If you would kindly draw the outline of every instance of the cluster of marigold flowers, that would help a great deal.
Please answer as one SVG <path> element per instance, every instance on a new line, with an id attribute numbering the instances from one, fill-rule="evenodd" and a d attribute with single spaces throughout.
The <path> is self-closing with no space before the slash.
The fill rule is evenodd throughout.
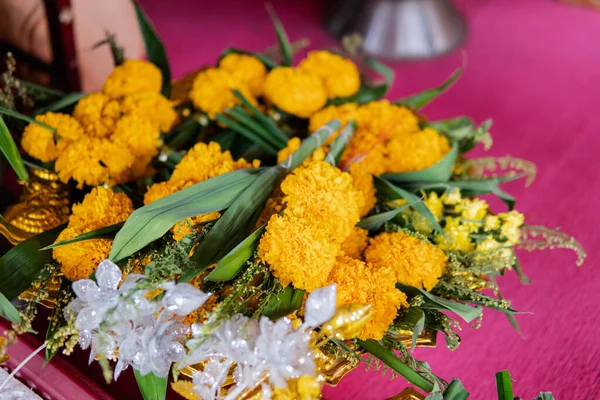
<path id="1" fill-rule="evenodd" d="M 24 130 L 21 144 L 26 153 L 43 162 L 55 161 L 55 169 L 63 183 L 73 179 L 81 189 L 82 185 L 94 186 L 105 183 L 114 184 L 126 182 L 150 174 L 149 165 L 161 145 L 160 133 L 169 131 L 179 118 L 171 101 L 161 95 L 162 75 L 159 69 L 149 62 L 138 60 L 128 60 L 115 68 L 107 79 L 101 92 L 89 94 L 78 102 L 71 115 L 51 112 L 36 116 L 35 120 L 43 125 L 31 123 Z"/>

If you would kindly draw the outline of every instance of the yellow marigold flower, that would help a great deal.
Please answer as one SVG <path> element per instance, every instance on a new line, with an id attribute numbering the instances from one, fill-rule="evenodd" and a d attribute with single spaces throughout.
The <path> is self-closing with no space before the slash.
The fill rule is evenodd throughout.
<path id="1" fill-rule="evenodd" d="M 501 229 L 501 233 L 508 241 L 511 245 L 515 245 L 519 242 L 520 236 L 520 228 L 524 223 L 524 215 L 514 209 L 513 211 L 498 214 L 498 217 L 502 220 Z"/>
<path id="2" fill-rule="evenodd" d="M 498 216 L 492 215 L 488 215 L 485 217 L 484 226 L 484 230 L 487 231 L 495 230 L 499 228 L 500 226 L 500 219 Z"/>
<path id="3" fill-rule="evenodd" d="M 87 232 L 124 221 L 134 211 L 131 201 L 124 193 L 115 193 L 111 190 L 100 187 L 96 187 L 84 197 L 82 203 L 74 204 L 67 228 L 63 230 L 56 240 L 58 242 L 75 237 Z M 100 262 L 108 257 L 113 241 L 109 239 L 93 239 L 58 247 L 53 249 L 53 256 L 61 265 L 61 270 L 69 280 L 73 281 L 89 277 Z"/>
<path id="4" fill-rule="evenodd" d="M 127 169 L 131 167 L 135 159 L 128 148 L 112 142 L 106 139 L 87 137 L 83 137 L 70 145 L 63 151 L 57 159 L 55 164 L 55 168 L 61 181 L 67 183 L 72 177 L 77 183 L 77 187 L 82 188 L 84 184 L 91 186 L 96 186 L 103 183 L 110 182 L 115 177 L 119 177 L 124 175 Z"/>
<path id="5" fill-rule="evenodd" d="M 313 221 L 306 218 L 298 218 L 290 214 L 273 215 L 269 221 L 265 232 L 261 238 L 258 249 L 258 256 L 269 265 L 274 276 L 285 286 L 293 283 L 294 287 L 311 291 L 326 285 L 328 276 L 334 266 L 336 257 L 340 250 L 340 243 L 330 233 L 325 221 Z"/>
<path id="6" fill-rule="evenodd" d="M 407 307 L 406 295 L 395 288 L 395 274 L 392 268 L 385 266 L 377 266 L 347 257 L 338 257 L 337 262 L 330 276 L 330 282 L 337 282 L 337 306 L 348 304 L 371 304 L 373 314 L 361 331 L 358 337 L 363 340 L 371 339 L 380 340 L 383 335 L 395 318 L 400 307 Z"/>
<path id="7" fill-rule="evenodd" d="M 373 181 L 373 176 L 368 169 L 368 163 L 358 162 L 360 163 L 354 163 L 350 165 L 350 173 L 353 179 L 353 186 L 363 194 L 364 204 L 360 211 L 360 215 L 363 216 L 367 215 L 375 205 L 377 200 L 375 187 Z"/>
<path id="8" fill-rule="evenodd" d="M 484 200 L 476 198 L 465 198 L 455 206 L 455 210 L 461 213 L 461 217 L 462 219 L 461 224 L 469 228 L 471 232 L 477 231 L 482 225 L 483 220 L 487 214 L 489 205 Z"/>
<path id="9" fill-rule="evenodd" d="M 386 168 L 387 172 L 392 172 L 396 173 L 422 170 L 431 167 L 441 160 L 450 150 L 450 145 L 447 138 L 431 128 L 425 128 L 423 131 L 412 134 L 397 136 L 391 139 L 387 145 L 387 159 Z"/>
<path id="10" fill-rule="evenodd" d="M 325 144 L 329 144 L 333 142 L 340 132 L 346 125 L 350 121 L 356 119 L 358 107 L 357 103 L 348 103 L 338 106 L 331 105 L 317 112 L 310 117 L 309 124 L 309 131 L 314 132 L 327 123 L 333 120 L 339 120 L 341 123 L 341 128 L 333 134 L 326 140 Z"/>
<path id="11" fill-rule="evenodd" d="M 198 183 L 207 179 L 232 171 L 245 168 L 258 167 L 259 163 L 256 159 L 251 164 L 242 158 L 235 162 L 229 151 L 222 152 L 220 145 L 216 142 L 207 143 L 197 143 L 192 149 L 191 148 L 176 167 L 169 181 L 176 182 L 182 181 L 189 182 Z"/>
<path id="12" fill-rule="evenodd" d="M 470 237 L 471 230 L 460 222 L 460 217 L 454 218 L 446 217 L 446 224 L 444 228 L 444 235 L 440 234 L 436 235 L 436 242 L 441 249 L 446 250 L 454 250 L 467 252 L 474 250 L 474 245 Z"/>
<path id="13" fill-rule="evenodd" d="M 392 233 L 382 233 L 371 240 L 369 245 L 365 252 L 365 260 L 379 268 L 390 268 L 395 272 L 397 282 L 417 287 L 423 287 L 427 290 L 431 290 L 435 286 L 446 267 L 448 258 L 440 248 L 426 241 L 409 235 L 403 232 L 394 232 Z"/>
<path id="14" fill-rule="evenodd" d="M 460 189 L 456 188 L 452 188 L 447 191 L 443 194 L 441 198 L 443 203 L 447 205 L 455 205 L 459 203 L 462 199 L 460 191 Z"/>
<path id="15" fill-rule="evenodd" d="M 280 214 L 283 210 L 284 206 L 283 201 L 284 196 L 279 186 L 273 192 L 270 197 L 267 201 L 256 223 L 255 228 L 258 228 L 267 223 L 273 215 Z"/>
<path id="16" fill-rule="evenodd" d="M 350 233 L 354 226 L 360 219 L 360 211 L 365 203 L 362 194 L 354 188 L 351 175 L 342 171 L 326 162 L 318 162 L 305 167 L 299 167 L 286 177 L 281 184 L 281 190 L 286 196 L 284 200 L 286 206 L 285 213 L 294 215 L 299 218 L 311 218 L 320 220 L 322 224 L 329 225 L 330 231 L 341 244 Z"/>
<path id="17" fill-rule="evenodd" d="M 273 400 L 312 400 L 321 398 L 322 384 L 316 376 L 310 376 L 306 375 L 299 378 L 291 379 L 287 382 L 287 386 L 282 388 L 274 387 L 273 394 Z"/>
<path id="18" fill-rule="evenodd" d="M 121 108 L 118 102 L 114 100 L 102 93 L 93 93 L 79 100 L 73 111 L 73 117 L 79 121 L 88 135 L 96 137 L 106 137 L 111 135 L 115 128 L 117 122 L 121 115 Z"/>
<path id="19" fill-rule="evenodd" d="M 145 92 L 143 93 L 136 93 L 126 96 L 122 102 L 122 111 L 126 114 L 136 115 L 148 120 L 157 127 L 162 132 L 166 132 L 170 131 L 177 121 L 178 116 L 173 107 L 173 102 L 163 96 L 159 93 L 153 92 Z"/>
<path id="20" fill-rule="evenodd" d="M 115 68 L 106 80 L 103 88 L 103 92 L 110 97 L 114 99 L 118 99 L 131 94 L 146 92 L 151 92 L 160 93 L 162 85 L 162 74 L 159 68 L 147 61 L 141 60 L 126 60 L 123 64 Z"/>
<path id="21" fill-rule="evenodd" d="M 278 67 L 269 72 L 266 79 L 264 91 L 265 97 L 273 104 L 283 111 L 297 116 L 303 118 L 307 118 L 325 105 L 327 98 L 323 84 L 318 77 L 290 67 Z"/>
<path id="22" fill-rule="evenodd" d="M 322 79 L 328 98 L 345 97 L 351 96 L 358 92 L 361 84 L 360 79 L 360 74 L 356 65 L 350 60 L 327 51 L 313 51 L 298 65 L 298 69 L 317 76 Z"/>
<path id="23" fill-rule="evenodd" d="M 124 115 L 117 123 L 114 132 L 110 140 L 119 145 L 127 148 L 135 157 L 149 156 L 153 156 L 157 154 L 160 143 L 160 132 L 156 126 L 152 124 L 149 120 L 138 115 Z"/>
<path id="24" fill-rule="evenodd" d="M 219 113 L 223 113 L 227 108 L 231 108 L 241 102 L 232 92 L 233 89 L 240 91 L 243 96 L 253 104 L 257 104 L 255 98 L 251 94 L 247 86 L 238 78 L 226 70 L 215 68 L 207 68 L 199 73 L 194 80 L 193 87 L 190 93 L 190 98 L 197 108 L 207 113 L 211 119 L 214 119 L 215 115 Z"/>
<path id="25" fill-rule="evenodd" d="M 256 97 L 261 96 L 263 93 L 265 81 L 267 73 L 266 69 L 263 63 L 255 57 L 243 54 L 232 53 L 220 59 L 219 68 L 227 71 L 238 79 L 247 86 L 251 94 Z"/>
<path id="26" fill-rule="evenodd" d="M 363 251 L 367 248 L 369 239 L 367 230 L 360 228 L 355 226 L 349 236 L 345 240 L 342 244 L 341 249 L 344 253 L 345 256 L 350 257 L 356 259 L 363 259 Z"/>
<path id="27" fill-rule="evenodd" d="M 181 190 L 183 186 L 183 182 L 174 183 L 170 181 L 164 182 L 156 183 L 149 187 L 147 191 L 144 196 L 144 204 L 147 205 L 155 201 Z"/>
<path id="28" fill-rule="evenodd" d="M 419 130 L 419 122 L 418 118 L 412 111 L 405 107 L 395 105 L 386 100 L 381 100 L 368 103 L 359 107 L 357 114 L 357 122 L 358 126 L 371 132 L 380 139 L 387 140 L 394 137 L 416 132 Z"/>
<path id="29" fill-rule="evenodd" d="M 49 112 L 45 114 L 36 116 L 35 119 L 40 122 L 50 126 L 56 130 L 56 133 L 34 123 L 30 123 L 25 129 L 22 136 L 21 145 L 27 154 L 43 162 L 52 161 L 56 159 L 66 146 L 84 134 L 83 129 L 77 120 L 70 116 L 65 114 Z"/>

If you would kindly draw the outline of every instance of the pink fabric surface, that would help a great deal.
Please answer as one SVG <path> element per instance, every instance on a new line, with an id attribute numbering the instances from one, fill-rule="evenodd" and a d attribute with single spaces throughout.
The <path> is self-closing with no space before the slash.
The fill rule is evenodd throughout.
<path id="1" fill-rule="evenodd" d="M 523 335 L 513 330 L 503 315 L 486 310 L 482 328 L 475 330 L 464 327 L 461 347 L 450 353 L 441 340 L 437 349 L 416 350 L 416 357 L 428 360 L 435 373 L 447 379 L 460 378 L 476 399 L 495 399 L 494 372 L 509 369 L 515 382 L 516 394 L 530 400 L 542 390 L 552 391 L 557 399 L 598 399 L 600 371 L 600 349 L 595 335 L 599 327 L 600 276 L 597 272 L 600 211 L 597 206 L 600 190 L 598 176 L 600 141 L 600 12 L 547 0 L 461 1 L 469 21 L 470 35 L 464 47 L 468 62 L 465 74 L 453 88 L 424 111 L 432 119 L 468 115 L 480 122 L 489 117 L 494 118 L 493 135 L 496 143 L 487 154 L 497 156 L 508 154 L 534 161 L 538 167 L 538 178 L 527 191 L 521 183 L 511 183 L 505 188 L 518 198 L 517 208 L 525 214 L 527 223 L 558 227 L 579 238 L 590 255 L 582 268 L 576 268 L 574 254 L 564 250 L 520 254 L 522 266 L 534 283 L 523 287 L 512 273 L 501 279 L 503 294 L 513 301 L 513 308 L 533 314 L 518 316 Z M 231 46 L 259 51 L 276 42 L 262 0 L 178 1 L 143 0 L 143 4 L 166 43 L 175 78 L 204 64 L 214 63 L 222 49 Z M 396 82 L 389 96 L 393 99 L 439 84 L 461 63 L 463 56 L 458 52 L 433 61 L 392 64 L 396 71 Z M 309 37 L 313 48 L 334 45 L 320 23 L 319 1 L 272 1 L 292 40 Z M 325 389 L 327 399 L 384 399 L 397 393 L 407 384 L 402 378 L 392 381 L 376 372 L 365 372 L 361 366 L 335 388 Z"/>

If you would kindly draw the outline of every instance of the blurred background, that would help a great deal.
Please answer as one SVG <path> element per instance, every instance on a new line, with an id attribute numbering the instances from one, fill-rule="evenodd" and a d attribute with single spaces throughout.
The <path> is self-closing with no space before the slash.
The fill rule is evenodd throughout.
<path id="1" fill-rule="evenodd" d="M 488 154 L 498 156 L 509 154 L 536 162 L 539 177 L 527 192 L 521 183 L 510 183 L 506 189 L 521 201 L 516 205 L 526 216 L 527 223 L 559 227 L 578 238 L 590 253 L 585 267 L 576 270 L 572 253 L 561 251 L 520 255 L 524 270 L 534 283 L 524 288 L 512 274 L 502 278 L 503 295 L 514 300 L 513 308 L 532 313 L 518 317 L 522 333 L 515 332 L 503 315 L 487 313 L 479 330 L 464 328 L 462 345 L 452 353 L 444 347 L 440 337 L 437 349 L 418 349 L 415 357 L 428 360 L 434 372 L 446 379 L 460 378 L 476 399 L 495 398 L 494 372 L 510 369 L 517 391 L 524 399 L 534 398 L 541 390 L 553 392 L 556 398 L 595 399 L 600 375 L 600 348 L 595 336 L 600 320 L 597 290 L 600 280 L 594 270 L 599 253 L 594 246 L 600 238 L 596 225 L 600 215 L 595 206 L 600 190 L 594 167 L 599 167 L 597 152 L 600 147 L 600 2 L 596 0 L 272 0 L 272 4 L 292 40 L 302 47 L 295 60 L 300 60 L 308 49 L 338 47 L 343 35 L 360 34 L 365 51 L 389 63 L 396 71 L 396 81 L 388 96 L 392 100 L 440 84 L 459 66 L 467 67 L 457 85 L 424 111 L 432 119 L 469 115 L 478 123 L 490 117 L 495 121 L 491 131 L 496 143 Z M 112 33 L 128 58 L 143 58 L 143 45 L 131 3 L 123 0 L 0 0 L 0 55 L 12 50 L 18 61 L 19 75 L 64 90 L 97 91 L 113 66 L 108 46 L 94 46 Z M 140 0 L 166 45 L 174 78 L 178 78 L 205 65 L 214 64 L 224 48 L 233 47 L 262 52 L 277 43 L 263 0 Z M 325 390 L 326 399 L 385 399 L 399 392 L 406 383 L 358 368 L 335 388 Z M 126 383 L 104 389 L 117 398 L 123 398 Z"/>

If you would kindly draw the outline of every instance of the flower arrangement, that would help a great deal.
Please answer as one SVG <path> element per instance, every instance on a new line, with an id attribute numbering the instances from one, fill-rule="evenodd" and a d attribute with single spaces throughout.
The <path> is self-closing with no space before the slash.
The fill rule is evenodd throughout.
<path id="1" fill-rule="evenodd" d="M 513 270 L 526 281 L 515 251 L 562 247 L 576 250 L 580 265 L 586 255 L 578 242 L 566 234 L 540 226 L 527 225 L 523 215 L 514 209 L 515 199 L 499 187 L 505 181 L 535 177 L 535 166 L 517 158 L 469 158 L 467 153 L 480 143 L 490 147 L 489 120 L 478 126 L 466 117 L 430 122 L 419 110 L 447 89 L 460 76 L 460 70 L 438 87 L 395 101 L 382 100 L 394 76 L 387 67 L 351 49 L 336 52 L 316 50 L 292 67 L 293 47 L 275 14 L 271 12 L 281 48 L 275 57 L 228 48 L 215 65 L 194 73 L 187 97 L 170 100 L 171 81 L 164 50 L 142 11 L 137 9 L 150 61 L 118 59 L 101 92 L 89 94 L 56 95 L 6 76 L 1 108 L 27 157 L 22 159 L 5 121 L 0 118 L 1 149 L 22 181 L 29 179 L 26 166 L 55 172 L 60 180 L 72 188 L 72 206 L 68 222 L 17 245 L 0 259 L 0 314 L 12 321 L 16 333 L 27 332 L 36 313 L 35 303 L 51 304 L 53 309 L 45 344 L 48 361 L 58 352 L 71 353 L 75 345 L 90 349 L 90 362 L 98 360 L 108 382 L 132 366 L 144 398 L 164 397 L 170 372 L 173 376 L 172 388 L 186 399 L 319 399 L 323 384 L 332 382 L 340 361 L 351 367 L 376 360 L 435 398 L 451 398 L 450 393 L 467 393 L 458 380 L 446 382 L 410 353 L 426 337 L 433 344 L 438 332 L 451 350 L 459 346 L 458 320 L 479 324 L 485 307 L 504 313 L 516 324 L 510 302 L 502 297 L 495 277 Z M 25 115 L 15 110 L 29 95 L 43 105 Z M 493 212 L 483 194 L 496 196 L 508 206 L 505 212 Z M 20 296 L 28 301 L 17 308 L 10 302 Z"/>

